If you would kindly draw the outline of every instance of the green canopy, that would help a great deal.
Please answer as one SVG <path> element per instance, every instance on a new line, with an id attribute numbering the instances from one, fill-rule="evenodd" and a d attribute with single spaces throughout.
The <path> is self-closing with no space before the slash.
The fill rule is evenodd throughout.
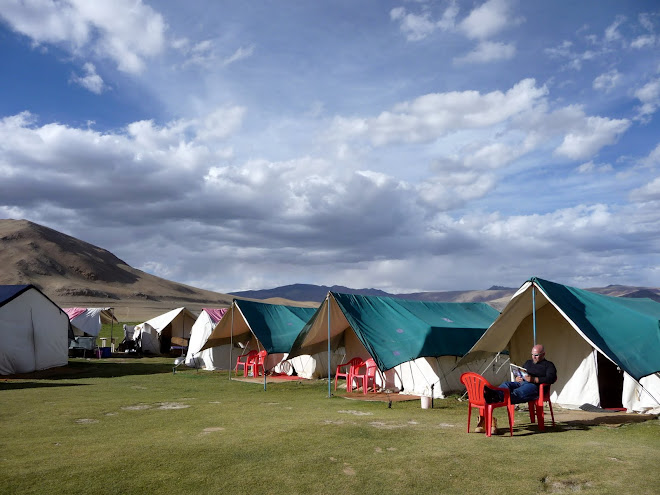
<path id="1" fill-rule="evenodd" d="M 290 357 L 305 354 L 314 354 L 328 349 L 328 334 L 330 334 L 331 346 L 335 348 L 342 344 L 343 332 L 350 327 L 383 372 L 402 363 L 422 357 L 461 356 L 467 352 L 500 313 L 486 303 L 458 303 L 415 301 L 387 297 L 367 296 L 330 292 L 326 300 L 301 331 L 290 350 Z"/>
<path id="2" fill-rule="evenodd" d="M 535 278 L 531 280 L 559 308 L 586 339 L 596 348 L 630 375 L 638 381 L 643 377 L 660 371 L 660 303 L 644 298 L 629 298 L 608 296 Z"/>
<path id="3" fill-rule="evenodd" d="M 237 341 L 249 339 L 253 333 L 263 348 L 270 354 L 288 352 L 291 346 L 305 324 L 315 312 L 316 308 L 277 305 L 244 300 L 234 300 L 231 308 L 218 323 L 200 351 L 209 348 L 227 344 L 233 340 Z"/>

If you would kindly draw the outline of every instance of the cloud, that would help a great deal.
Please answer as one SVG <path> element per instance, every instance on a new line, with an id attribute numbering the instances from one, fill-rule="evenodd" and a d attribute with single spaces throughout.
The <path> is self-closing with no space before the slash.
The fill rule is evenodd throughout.
<path id="1" fill-rule="evenodd" d="M 484 63 L 502 60 L 507 60 L 514 57 L 516 50 L 514 44 L 509 44 L 497 42 L 483 41 L 478 44 L 474 50 L 463 56 L 453 59 L 457 63 Z"/>
<path id="2" fill-rule="evenodd" d="M 95 66 L 91 63 L 84 63 L 83 69 L 85 73 L 82 77 L 75 74 L 72 74 L 71 81 L 96 94 L 101 94 L 106 88 L 103 80 L 96 72 Z"/>
<path id="3" fill-rule="evenodd" d="M 335 118 L 331 132 L 335 139 L 351 139 L 367 136 L 376 147 L 394 143 L 430 142 L 448 133 L 463 129 L 472 129 L 493 126 L 506 121 L 515 115 L 528 111 L 540 102 L 548 93 L 547 88 L 536 86 L 534 79 L 524 79 L 505 92 L 498 91 L 482 94 L 476 91 L 434 93 L 421 96 L 411 101 L 403 102 L 373 118 Z"/>
<path id="4" fill-rule="evenodd" d="M 251 45 L 247 47 L 239 47 L 231 56 L 227 58 L 223 61 L 223 65 L 226 66 L 238 61 L 251 57 L 254 54 L 255 46 Z"/>
<path id="5" fill-rule="evenodd" d="M 632 191 L 631 190 L 630 198 L 632 201 L 641 202 L 660 201 L 660 177 L 655 177 L 652 181 L 645 185 Z"/>
<path id="6" fill-rule="evenodd" d="M 602 147 L 615 143 L 621 134 L 625 132 L 630 126 L 631 122 L 626 119 L 611 119 L 600 117 L 587 117 L 576 125 L 565 136 L 561 144 L 555 151 L 556 154 L 575 160 L 585 159 L 595 155 Z"/>
<path id="7" fill-rule="evenodd" d="M 577 169 L 578 173 L 582 174 L 601 173 L 608 173 L 613 171 L 615 169 L 609 164 L 597 164 L 591 161 L 579 165 Z"/>
<path id="8" fill-rule="evenodd" d="M 619 27 L 625 22 L 626 18 L 623 16 L 617 16 L 614 22 L 607 27 L 604 34 L 604 40 L 609 43 L 617 41 L 623 41 L 623 37 L 619 31 Z"/>
<path id="9" fill-rule="evenodd" d="M 401 7 L 397 7 L 390 11 L 390 17 L 392 20 L 400 22 L 400 29 L 406 36 L 409 41 L 418 41 L 423 39 L 430 35 L 437 28 L 436 23 L 431 20 L 429 13 L 424 13 L 420 15 L 406 12 L 405 8 Z"/>
<path id="10" fill-rule="evenodd" d="M 86 56 L 93 54 L 113 60 L 121 71 L 134 74 L 143 71 L 145 64 L 145 59 L 161 53 L 164 47 L 165 32 L 167 27 L 161 15 L 139 0 L 115 0 L 111 2 L 91 2 L 84 0 L 48 0 L 25 2 L 17 0 L 11 0 L 3 8 L 0 14 L 9 24 L 13 30 L 27 36 L 37 45 L 48 43 L 61 46 L 75 55 Z"/>
<path id="11" fill-rule="evenodd" d="M 505 0 L 489 0 L 473 10 L 460 24 L 460 29 L 468 38 L 480 40 L 484 40 L 492 37 L 509 27 L 522 23 L 524 19 L 520 17 L 512 17 L 512 7 L 509 1 Z"/>
<path id="12" fill-rule="evenodd" d="M 594 89 L 609 92 L 619 85 L 622 79 L 621 75 L 616 69 L 612 69 L 606 73 L 601 74 L 594 79 L 592 86 Z"/>
<path id="13" fill-rule="evenodd" d="M 637 113 L 636 118 L 644 123 L 650 122 L 650 117 L 655 113 L 660 106 L 660 77 L 649 82 L 642 87 L 635 91 L 634 96 L 643 104 L 637 108 Z"/>

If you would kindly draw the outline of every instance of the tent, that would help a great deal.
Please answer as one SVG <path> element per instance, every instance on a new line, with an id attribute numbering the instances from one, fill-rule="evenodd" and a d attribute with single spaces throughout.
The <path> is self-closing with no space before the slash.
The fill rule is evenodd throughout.
<path id="1" fill-rule="evenodd" d="M 303 329 L 291 349 L 290 356 L 319 353 L 331 349 L 343 353 L 345 362 L 354 357 L 365 359 L 372 356 L 381 372 L 379 383 L 383 388 L 402 391 L 407 394 L 443 397 L 447 393 L 461 389 L 460 376 L 462 370 L 452 371 L 458 358 L 467 352 L 499 314 L 495 309 L 484 303 L 460 303 L 413 301 L 395 298 L 346 294 L 329 292 L 325 301 Z M 503 356 L 496 359 L 474 364 L 472 371 L 482 372 L 490 381 L 498 381 L 508 369 L 502 365 L 509 360 Z M 331 375 L 335 370 L 331 367 Z"/>
<path id="2" fill-rule="evenodd" d="M 68 350 L 69 338 L 73 337 L 69 320 L 65 312 L 33 285 L 1 285 L 0 290 L 0 359 L 0 374 L 4 375 L 30 372 L 68 364 Z"/>
<path id="3" fill-rule="evenodd" d="M 316 308 L 289 306 L 234 299 L 231 308 L 218 323 L 201 350 L 210 349 L 218 346 L 233 345 L 239 345 L 235 352 L 230 353 L 227 361 L 220 364 L 223 369 L 234 369 L 235 357 L 252 349 L 268 351 L 268 356 L 265 367 L 280 372 L 292 372 L 288 366 L 281 364 L 286 360 L 289 349 L 305 324 L 314 313 Z M 296 372 L 295 364 L 292 363 Z"/>
<path id="4" fill-rule="evenodd" d="M 181 307 L 170 311 L 145 322 L 135 326 L 134 339 L 139 341 L 142 352 L 168 354 L 173 346 L 183 348 L 187 347 L 193 325 L 196 320 L 196 316 L 184 307 Z"/>
<path id="5" fill-rule="evenodd" d="M 229 352 L 229 346 L 221 346 L 215 347 L 201 351 L 202 347 L 206 342 L 211 333 L 223 316 L 228 310 L 228 308 L 214 309 L 204 308 L 193 325 L 191 331 L 188 349 L 185 361 L 186 366 L 211 370 L 216 369 L 216 363 L 229 362 L 229 357 L 224 355 Z"/>
<path id="6" fill-rule="evenodd" d="M 113 308 L 107 307 L 105 308 L 65 308 L 63 309 L 70 319 L 73 330 L 75 336 L 81 336 L 85 335 L 98 337 L 103 324 L 119 323 L 112 312 Z"/>
<path id="7" fill-rule="evenodd" d="M 551 400 L 561 406 L 572 408 L 588 405 L 606 408 L 624 407 L 629 411 L 643 412 L 660 408 L 660 303 L 651 300 L 607 296 L 532 277 L 521 286 L 492 325 L 461 361 L 463 363 L 508 349 L 512 362 L 520 364 L 529 358 L 529 351 L 535 343 L 544 344 L 547 356 L 557 367 L 558 379 L 552 390 Z"/>

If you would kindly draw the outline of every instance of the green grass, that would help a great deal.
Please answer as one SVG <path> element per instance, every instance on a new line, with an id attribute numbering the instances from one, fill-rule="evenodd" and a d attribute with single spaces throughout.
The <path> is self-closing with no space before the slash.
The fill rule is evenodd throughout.
<path id="1" fill-rule="evenodd" d="M 182 369 L 173 375 L 171 358 L 116 358 L 99 360 L 72 359 L 66 369 L 35 374 L 35 378 L 20 380 L 0 380 L 0 484 L 2 494 L 108 493 L 201 494 L 276 494 L 498 493 L 517 494 L 542 493 L 657 494 L 657 467 L 660 460 L 660 423 L 657 419 L 620 426 L 580 426 L 561 424 L 540 434 L 524 412 L 517 413 L 514 437 L 466 433 L 467 405 L 455 397 L 435 401 L 434 409 L 421 409 L 418 401 L 392 403 L 352 401 L 337 397 L 327 398 L 327 381 L 306 381 L 264 385 L 227 380 L 227 373 Z M 496 412 L 502 426 L 506 422 L 501 409 Z"/>

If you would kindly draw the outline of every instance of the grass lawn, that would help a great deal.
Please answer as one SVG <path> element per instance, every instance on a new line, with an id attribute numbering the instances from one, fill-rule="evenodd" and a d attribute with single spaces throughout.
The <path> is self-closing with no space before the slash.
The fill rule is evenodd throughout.
<path id="1" fill-rule="evenodd" d="M 540 493 L 657 494 L 660 453 L 660 423 L 657 419 L 615 427 L 561 424 L 540 434 L 524 412 L 517 413 L 514 437 L 466 433 L 467 404 L 454 397 L 435 401 L 434 409 L 421 409 L 419 401 L 386 403 L 355 401 L 327 396 L 327 382 L 301 380 L 267 385 L 230 381 L 227 373 L 180 369 L 173 375 L 171 358 L 71 359 L 68 367 L 36 374 L 29 379 L 0 379 L 0 485 L 2 494 L 152 493 L 157 494 L 276 494 L 496 493 L 519 494 Z M 507 422 L 502 408 L 497 413 L 501 427 Z"/>

